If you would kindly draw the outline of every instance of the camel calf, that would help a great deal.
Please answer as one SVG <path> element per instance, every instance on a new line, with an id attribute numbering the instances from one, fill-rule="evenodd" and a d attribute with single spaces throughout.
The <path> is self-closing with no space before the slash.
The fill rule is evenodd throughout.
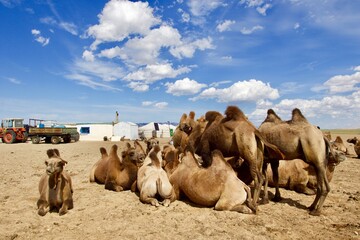
<path id="1" fill-rule="evenodd" d="M 161 204 L 165 206 L 169 206 L 171 202 L 175 201 L 175 196 L 173 188 L 169 181 L 167 174 L 161 166 L 162 162 L 160 147 L 156 144 L 148 155 L 144 162 L 143 166 L 140 167 L 138 171 L 137 182 L 137 186 L 140 193 L 140 198 L 141 202 L 150 204 L 154 206 L 158 206 Z M 157 194 L 163 201 L 159 203 L 158 199 L 156 199 Z"/>
<path id="2" fill-rule="evenodd" d="M 243 213 L 252 213 L 257 211 L 252 201 L 250 188 L 239 179 L 233 169 L 225 160 L 221 152 L 217 150 L 214 150 L 211 155 L 212 163 L 209 167 L 205 168 L 199 166 L 193 152 L 186 150 L 185 153 L 177 167 L 170 177 L 170 181 L 173 185 L 177 200 L 182 192 L 191 201 L 199 205 L 207 207 L 214 207 L 215 210 L 226 210 L 235 211 Z"/>
<path id="3" fill-rule="evenodd" d="M 355 137 L 351 139 L 347 139 L 347 142 L 350 143 L 354 144 L 354 150 L 358 158 L 360 158 L 360 143 L 359 139 L 356 138 L 358 137 Z"/>
<path id="4" fill-rule="evenodd" d="M 280 160 L 278 169 L 279 175 L 279 187 L 280 187 L 309 195 L 315 195 L 317 190 L 317 179 L 315 169 L 313 166 L 300 159 L 296 159 L 292 160 Z M 337 150 L 333 150 L 334 156 L 330 153 L 329 159 L 326 170 L 327 179 L 330 182 L 333 176 L 334 171 L 336 166 L 341 162 L 346 160 L 345 154 L 341 151 Z M 269 186 L 274 187 L 273 176 L 270 165 L 267 168 L 267 177 Z"/>
<path id="5" fill-rule="evenodd" d="M 46 167 L 46 173 L 43 174 L 40 180 L 39 185 L 40 198 L 37 202 L 38 210 L 38 214 L 42 216 L 46 215 L 47 212 L 55 210 L 59 212 L 59 215 L 63 215 L 67 213 L 69 209 L 73 209 L 73 201 L 72 197 L 73 191 L 71 178 L 69 174 L 64 170 L 64 165 L 68 163 L 61 158 L 58 149 L 48 149 L 47 154 L 49 159 L 45 161 Z"/>

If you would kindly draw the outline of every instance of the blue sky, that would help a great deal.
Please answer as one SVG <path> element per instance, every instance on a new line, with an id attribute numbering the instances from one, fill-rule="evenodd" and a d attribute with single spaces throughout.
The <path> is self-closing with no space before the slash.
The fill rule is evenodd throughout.
<path id="1" fill-rule="evenodd" d="M 228 105 L 237 105 L 257 127 L 265 119 L 267 109 L 272 108 L 285 120 L 289 119 L 293 108 L 298 107 L 310 122 L 323 128 L 360 128 L 360 1 L 332 0 L 208 0 L 139 1 L 101 0 L 54 1 L 50 0 L 0 0 L 0 81 L 2 89 L 0 97 L 0 118 L 14 117 L 56 120 L 61 123 L 78 122 L 109 122 L 114 120 L 117 110 L 121 121 L 142 122 L 178 122 L 182 114 L 195 110 L 197 117 L 212 109 L 223 113 Z"/>

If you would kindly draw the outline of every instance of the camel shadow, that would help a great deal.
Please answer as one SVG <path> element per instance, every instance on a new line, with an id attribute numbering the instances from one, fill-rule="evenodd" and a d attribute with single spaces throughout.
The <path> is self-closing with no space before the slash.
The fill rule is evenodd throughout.
<path id="1" fill-rule="evenodd" d="M 308 207 L 300 203 L 299 201 L 291 199 L 292 198 L 286 198 L 282 196 L 280 201 L 273 201 L 273 200 L 275 196 L 272 192 L 268 191 L 269 200 L 274 202 L 282 204 L 286 204 L 290 206 L 295 207 L 299 209 L 306 210 L 308 210 Z"/>

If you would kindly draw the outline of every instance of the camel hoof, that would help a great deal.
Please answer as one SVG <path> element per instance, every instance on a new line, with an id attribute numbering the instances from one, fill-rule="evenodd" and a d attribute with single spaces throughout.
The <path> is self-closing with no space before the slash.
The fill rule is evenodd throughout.
<path id="1" fill-rule="evenodd" d="M 269 199 L 262 199 L 260 202 L 260 204 L 265 205 L 263 204 L 268 204 L 269 203 Z"/>
<path id="2" fill-rule="evenodd" d="M 276 196 L 271 200 L 274 202 L 279 202 L 283 199 L 280 197 Z"/>
<path id="3" fill-rule="evenodd" d="M 320 216 L 321 212 L 317 210 L 312 210 L 312 212 L 311 210 L 309 214 L 313 216 Z"/>
<path id="4" fill-rule="evenodd" d="M 42 208 L 41 207 L 38 211 L 38 214 L 41 216 L 45 216 L 47 212 Z"/>

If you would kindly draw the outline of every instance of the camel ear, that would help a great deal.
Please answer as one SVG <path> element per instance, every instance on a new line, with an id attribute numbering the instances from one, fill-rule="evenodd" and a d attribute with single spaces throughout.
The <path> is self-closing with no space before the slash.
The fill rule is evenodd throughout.
<path id="1" fill-rule="evenodd" d="M 47 153 L 48 158 L 51 158 L 55 156 L 55 153 L 53 149 L 49 149 L 48 148 Z"/>
<path id="2" fill-rule="evenodd" d="M 129 150 L 131 147 L 130 143 L 128 142 L 127 141 L 126 145 Z"/>
<path id="3" fill-rule="evenodd" d="M 60 153 L 58 149 L 53 149 L 54 153 L 59 157 L 60 157 Z"/>
<path id="4" fill-rule="evenodd" d="M 195 112 L 193 111 L 192 110 L 189 114 L 189 118 L 193 120 L 195 119 Z"/>
<path id="5" fill-rule="evenodd" d="M 184 113 L 180 119 L 180 123 L 179 121 L 180 124 L 186 120 L 187 118 L 187 114 Z"/>

